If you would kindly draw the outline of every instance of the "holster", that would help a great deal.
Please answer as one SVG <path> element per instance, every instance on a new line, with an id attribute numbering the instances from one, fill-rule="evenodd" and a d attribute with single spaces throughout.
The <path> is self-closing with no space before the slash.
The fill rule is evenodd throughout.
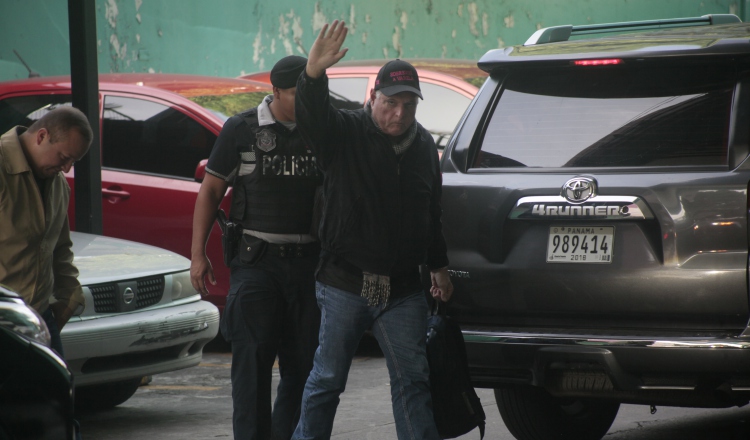
<path id="1" fill-rule="evenodd" d="M 229 267 L 233 258 L 237 255 L 240 236 L 242 235 L 241 225 L 235 223 L 230 220 L 228 220 L 223 210 L 219 209 L 217 213 L 217 221 L 222 233 L 222 246 L 223 250 L 224 264 Z"/>

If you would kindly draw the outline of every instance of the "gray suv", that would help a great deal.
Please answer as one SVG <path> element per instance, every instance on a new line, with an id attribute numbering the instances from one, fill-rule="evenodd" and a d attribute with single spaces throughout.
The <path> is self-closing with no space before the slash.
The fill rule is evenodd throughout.
<path id="1" fill-rule="evenodd" d="M 498 407 L 507 427 L 518 440 L 599 439 L 608 431 L 621 403 L 725 408 L 750 401 L 750 340 L 748 292 L 748 187 L 750 177 L 750 27 L 731 14 L 695 18 L 583 26 L 562 26 L 538 30 L 525 45 L 490 51 L 477 64 L 491 75 L 462 118 L 442 158 L 444 226 L 456 294 L 449 310 L 463 328 L 473 382 L 480 387 L 494 388 Z M 604 38 L 575 39 L 579 34 L 620 32 Z"/>

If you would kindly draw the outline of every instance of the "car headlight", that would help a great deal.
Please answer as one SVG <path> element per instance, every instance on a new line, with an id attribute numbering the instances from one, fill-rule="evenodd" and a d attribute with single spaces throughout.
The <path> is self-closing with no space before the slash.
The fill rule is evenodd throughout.
<path id="1" fill-rule="evenodd" d="M 189 271 L 185 271 L 173 274 L 172 275 L 172 283 L 171 296 L 172 300 L 175 300 L 199 294 L 192 286 Z"/>
<path id="2" fill-rule="evenodd" d="M 46 324 L 40 315 L 34 310 L 24 304 L 20 304 L 13 301 L 0 301 L 0 326 L 15 332 L 31 340 L 48 347 L 51 345 L 51 336 Z"/>

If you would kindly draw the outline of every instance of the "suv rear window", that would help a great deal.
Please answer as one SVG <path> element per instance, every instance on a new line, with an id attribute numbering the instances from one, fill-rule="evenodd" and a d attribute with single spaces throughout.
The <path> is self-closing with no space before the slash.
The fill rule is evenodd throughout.
<path id="1" fill-rule="evenodd" d="M 519 167 L 623 167 L 727 165 L 728 130 L 733 91 L 736 80 L 733 67 L 717 66 L 634 67 L 622 66 L 590 66 L 519 70 L 510 72 L 502 84 L 503 90 L 485 133 L 481 148 L 474 162 L 474 168 Z"/>

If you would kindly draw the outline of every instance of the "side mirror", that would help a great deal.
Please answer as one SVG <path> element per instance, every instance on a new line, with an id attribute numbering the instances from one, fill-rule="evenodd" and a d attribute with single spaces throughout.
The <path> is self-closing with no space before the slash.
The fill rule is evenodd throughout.
<path id="1" fill-rule="evenodd" d="M 194 176 L 195 181 L 200 183 L 204 180 L 206 172 L 205 170 L 207 165 L 208 159 L 204 159 L 199 162 L 199 163 L 196 168 Z"/>

